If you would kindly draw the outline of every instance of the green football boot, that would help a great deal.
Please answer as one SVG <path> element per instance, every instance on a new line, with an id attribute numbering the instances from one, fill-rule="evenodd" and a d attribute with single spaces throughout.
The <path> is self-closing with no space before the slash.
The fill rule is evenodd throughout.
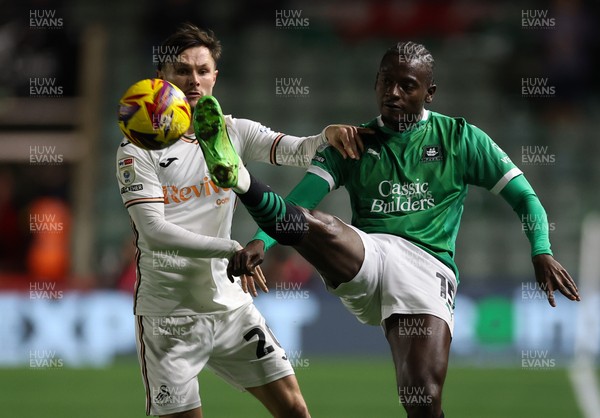
<path id="1" fill-rule="evenodd" d="M 193 115 L 193 125 L 196 137 L 202 150 L 212 179 L 217 186 L 224 188 L 231 188 L 237 184 L 238 174 L 239 157 L 231 142 L 227 132 L 225 120 L 218 102 L 213 96 L 203 96 L 197 103 Z"/>

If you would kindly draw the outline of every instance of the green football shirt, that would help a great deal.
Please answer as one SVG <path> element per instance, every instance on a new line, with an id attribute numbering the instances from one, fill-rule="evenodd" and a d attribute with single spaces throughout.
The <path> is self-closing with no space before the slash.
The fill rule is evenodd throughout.
<path id="1" fill-rule="evenodd" d="M 432 254 L 459 274 L 453 256 L 465 197 L 470 184 L 483 187 L 497 194 L 515 177 L 522 173 L 502 150 L 482 130 L 468 123 L 462 118 L 453 118 L 427 110 L 422 120 L 404 132 L 396 132 L 384 127 L 380 117 L 364 125 L 377 133 L 364 139 L 365 151 L 359 160 L 345 159 L 331 146 L 325 147 L 316 154 L 308 171 L 324 179 L 332 190 L 344 185 L 349 194 L 352 212 L 352 225 L 367 233 L 387 233 L 405 238 Z"/>

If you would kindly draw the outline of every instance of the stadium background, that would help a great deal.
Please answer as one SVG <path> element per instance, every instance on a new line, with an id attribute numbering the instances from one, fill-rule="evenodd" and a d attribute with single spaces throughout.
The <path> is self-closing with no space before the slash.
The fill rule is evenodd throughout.
<path id="1" fill-rule="evenodd" d="M 431 110 L 463 117 L 487 131 L 525 172 L 548 211 L 554 253 L 577 280 L 582 269 L 580 245 L 583 218 L 598 209 L 598 135 L 593 122 L 598 116 L 598 3 L 591 1 L 528 1 L 515 4 L 487 1 L 218 1 L 39 1 L 3 2 L 0 23 L 0 185 L 0 373 L 2 405 L 7 415 L 60 417 L 87 416 L 142 416 L 142 386 L 133 352 L 133 325 L 131 313 L 132 235 L 127 214 L 120 201 L 114 174 L 114 154 L 121 135 L 115 123 L 116 103 L 126 88 L 137 80 L 153 76 L 160 41 L 186 20 L 214 30 L 224 46 L 215 93 L 226 113 L 259 121 L 275 130 L 297 135 L 317 133 L 328 123 L 362 123 L 377 115 L 373 88 L 378 62 L 384 50 L 399 40 L 410 39 L 425 42 L 436 60 L 437 92 Z M 588 349 L 597 360 L 600 324 L 587 328 L 589 316 L 597 317 L 598 302 L 588 312 L 558 297 L 558 308 L 551 310 L 534 284 L 528 244 L 518 218 L 503 201 L 487 192 L 471 188 L 457 244 L 457 259 L 461 274 L 452 361 L 445 393 L 447 416 L 484 417 L 583 417 L 576 400 L 582 395 L 571 385 L 567 368 L 574 360 L 578 333 L 587 332 Z M 400 416 L 387 346 L 380 330 L 359 325 L 332 296 L 327 295 L 309 267 L 289 251 L 274 250 L 265 266 L 272 292 L 256 301 L 290 354 L 314 416 Z M 228 388 L 206 373 L 200 378 L 207 416 L 266 416 L 255 401 Z M 279 191 L 287 192 L 304 171 L 252 165 L 251 170 Z M 242 243 L 251 237 L 255 227 L 244 208 L 238 207 L 232 235 Z M 344 190 L 329 195 L 321 208 L 348 220 L 350 215 Z M 597 292 L 582 295 L 597 302 Z"/>

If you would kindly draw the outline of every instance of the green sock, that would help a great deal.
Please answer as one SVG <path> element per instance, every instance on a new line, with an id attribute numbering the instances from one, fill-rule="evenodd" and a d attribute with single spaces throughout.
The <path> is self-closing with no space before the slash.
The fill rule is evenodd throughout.
<path id="1" fill-rule="evenodd" d="M 270 187 L 262 183 L 250 175 L 250 184 L 248 190 L 244 193 L 237 194 L 241 201 L 246 207 L 249 213 L 263 230 L 269 235 L 283 245 L 294 245 L 298 243 L 308 231 L 308 224 L 305 215 L 299 207 L 292 205 L 284 200 L 281 196 L 271 190 Z"/>

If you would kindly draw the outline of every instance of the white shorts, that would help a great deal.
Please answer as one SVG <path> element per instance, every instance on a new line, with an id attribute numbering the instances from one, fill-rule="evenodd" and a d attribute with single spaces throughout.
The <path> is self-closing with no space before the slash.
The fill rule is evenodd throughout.
<path id="1" fill-rule="evenodd" d="M 205 366 L 238 389 L 261 386 L 295 373 L 283 350 L 266 324 L 264 318 L 251 302 L 235 310 L 226 313 L 168 317 L 136 316 L 136 337 L 138 356 L 140 362 L 146 393 L 146 415 L 164 415 L 188 410 L 199 407 L 201 403 L 197 376 Z"/>
<path id="2" fill-rule="evenodd" d="M 323 279 L 329 291 L 341 298 L 342 302 L 357 318 L 360 322 L 372 325 L 379 325 L 392 314 L 429 314 L 443 319 L 447 323 L 452 335 L 454 324 L 454 299 L 457 287 L 457 282 L 454 272 L 447 266 L 430 254 L 407 240 L 397 236 L 388 234 L 368 234 L 348 224 L 359 234 L 365 249 L 365 257 L 359 272 L 351 281 L 340 285 L 334 289 Z"/>

